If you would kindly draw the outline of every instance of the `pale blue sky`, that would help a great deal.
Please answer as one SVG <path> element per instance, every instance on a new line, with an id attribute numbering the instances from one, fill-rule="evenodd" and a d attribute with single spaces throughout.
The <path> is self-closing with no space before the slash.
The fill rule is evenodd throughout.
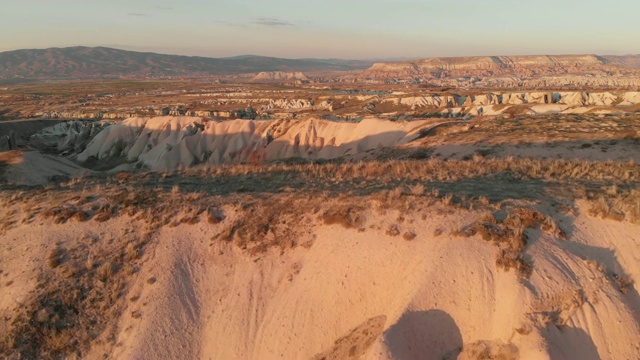
<path id="1" fill-rule="evenodd" d="M 562 54 L 582 53 L 617 54 L 640 53 L 640 0 L 432 0 L 410 1 L 370 0 L 310 0 L 304 1 L 282 0 L 184 0 L 180 1 L 160 0 L 0 0 L 0 51 L 24 48 L 62 47 L 79 45 L 112 47 L 166 53 L 217 57 L 250 54 L 295 58 L 313 57 L 359 58 L 421 57 L 473 55 Z"/>

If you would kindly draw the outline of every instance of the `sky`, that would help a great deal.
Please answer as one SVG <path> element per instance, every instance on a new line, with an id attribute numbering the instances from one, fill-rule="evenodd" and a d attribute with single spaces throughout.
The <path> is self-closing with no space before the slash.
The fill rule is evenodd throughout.
<path id="1" fill-rule="evenodd" d="M 213 57 L 224 57 L 248 54 L 292 58 L 392 59 L 444 56 L 562 54 L 592 53 L 606 55 L 640 54 L 640 0 L 433 0 L 411 1 L 371 0 L 128 0 L 0 0 L 0 51 L 20 49 L 77 46 L 104 46 L 130 50 Z"/>

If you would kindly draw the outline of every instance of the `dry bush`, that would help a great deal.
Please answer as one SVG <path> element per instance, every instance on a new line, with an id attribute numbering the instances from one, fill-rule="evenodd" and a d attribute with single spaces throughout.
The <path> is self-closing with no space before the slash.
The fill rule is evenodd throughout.
<path id="1" fill-rule="evenodd" d="M 625 218 L 624 213 L 612 207 L 604 196 L 600 196 L 596 202 L 592 202 L 591 206 L 588 211 L 588 214 L 594 217 L 599 217 L 604 219 L 608 219 L 618 221 L 623 221 Z"/>
<path id="2" fill-rule="evenodd" d="M 59 224 L 67 222 L 70 219 L 74 219 L 78 221 L 87 221 L 90 217 L 88 213 L 75 205 L 67 204 L 63 206 L 55 206 L 48 209 L 41 214 L 45 218 L 54 218 L 54 223 Z"/>
<path id="3" fill-rule="evenodd" d="M 96 261 L 93 255 L 91 254 L 90 253 L 87 257 L 85 264 L 85 267 L 87 271 L 91 271 L 95 268 L 96 264 Z"/>
<path id="4" fill-rule="evenodd" d="M 243 205 L 235 220 L 228 223 L 217 237 L 227 241 L 232 241 L 235 245 L 253 255 L 261 254 L 272 248 L 278 248 L 282 250 L 297 246 L 304 229 L 305 220 L 309 221 L 306 215 L 312 211 L 313 204 L 305 199 L 281 198 L 275 198 Z"/>
<path id="5" fill-rule="evenodd" d="M 120 172 L 122 173 L 117 173 L 114 177 L 117 181 L 122 182 L 126 182 L 132 179 L 133 175 L 132 173 L 128 172 Z"/>
<path id="6" fill-rule="evenodd" d="M 409 187 L 409 191 L 412 195 L 417 196 L 423 195 L 425 191 L 425 187 L 424 184 L 419 183 Z"/>
<path id="7" fill-rule="evenodd" d="M 97 273 L 98 279 L 103 282 L 105 282 L 114 275 L 116 268 L 113 261 L 109 260 L 106 260 L 99 268 L 98 266 Z"/>
<path id="8" fill-rule="evenodd" d="M 131 262 L 139 258 L 142 254 L 141 250 L 136 245 L 135 243 L 128 243 L 126 247 L 124 257 L 126 261 Z"/>
<path id="9" fill-rule="evenodd" d="M 409 241 L 410 241 L 416 238 L 417 236 L 417 234 L 416 233 L 412 231 L 408 231 L 403 234 L 403 239 Z"/>
<path id="10" fill-rule="evenodd" d="M 363 225 L 365 221 L 364 214 L 364 208 L 360 206 L 336 205 L 324 211 L 322 215 L 322 220 L 325 224 L 330 225 L 337 224 L 341 225 L 345 228 L 357 228 Z"/>
<path id="11" fill-rule="evenodd" d="M 447 206 L 451 206 L 453 203 L 454 197 L 452 193 L 449 193 L 442 197 L 441 201 L 442 205 Z"/>
<path id="12" fill-rule="evenodd" d="M 488 198 L 484 196 L 480 196 L 478 199 L 479 204 L 486 207 L 487 206 L 489 206 L 491 204 L 489 199 Z"/>
<path id="13" fill-rule="evenodd" d="M 605 188 L 596 201 L 591 201 L 588 213 L 591 216 L 618 221 L 626 220 L 635 223 L 640 223 L 640 190 L 635 189 L 619 191 L 617 187 L 613 188 Z"/>
<path id="14" fill-rule="evenodd" d="M 104 204 L 96 211 L 93 217 L 93 220 L 99 222 L 103 222 L 107 221 L 113 217 L 114 216 L 115 208 L 110 204 Z"/>
<path id="15" fill-rule="evenodd" d="M 64 248 L 58 247 L 51 251 L 47 257 L 47 263 L 50 268 L 55 268 L 62 264 L 65 259 L 66 256 L 66 252 Z"/>
<path id="16" fill-rule="evenodd" d="M 180 218 L 179 223 L 186 224 L 190 224 L 192 225 L 197 223 L 200 222 L 200 215 L 207 209 L 203 208 L 194 208 L 196 209 L 191 208 L 193 209 L 188 209 L 186 210 L 186 214 Z"/>
<path id="17" fill-rule="evenodd" d="M 217 224 L 222 222 L 225 218 L 223 212 L 217 209 L 212 208 L 208 208 L 207 211 L 207 222 L 210 224 Z"/>
<path id="18" fill-rule="evenodd" d="M 388 198 L 391 200 L 393 200 L 401 198 L 404 192 L 403 188 L 401 187 L 397 187 L 394 189 L 389 191 L 388 194 Z"/>
<path id="19" fill-rule="evenodd" d="M 396 236 L 400 235 L 400 230 L 398 226 L 399 225 L 393 224 L 389 226 L 385 233 L 386 233 L 386 235 L 395 237 Z"/>
<path id="20" fill-rule="evenodd" d="M 533 269 L 531 264 L 525 259 L 524 254 L 526 249 L 527 241 L 526 228 L 540 228 L 554 236 L 562 239 L 566 239 L 566 235 L 550 217 L 546 216 L 535 210 L 526 208 L 516 208 L 510 210 L 508 214 L 502 221 L 498 221 L 493 215 L 487 215 L 478 221 L 465 227 L 455 234 L 467 236 L 479 235 L 483 240 L 493 242 L 498 247 L 498 251 L 496 259 L 496 265 L 501 268 L 507 271 L 513 267 L 520 278 L 529 278 Z"/>
<path id="21" fill-rule="evenodd" d="M 551 216 L 545 215 L 538 211 L 530 208 L 517 207 L 517 208 L 512 209 L 508 216 L 502 222 L 516 228 L 540 228 L 548 234 L 552 236 L 563 240 L 567 240 L 567 234 L 560 228 L 555 220 Z"/>

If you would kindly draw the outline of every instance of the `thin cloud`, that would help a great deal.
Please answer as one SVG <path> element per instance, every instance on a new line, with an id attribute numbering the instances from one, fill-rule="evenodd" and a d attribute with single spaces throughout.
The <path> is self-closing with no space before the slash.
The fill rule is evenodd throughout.
<path id="1" fill-rule="evenodd" d="M 244 28 L 248 26 L 245 24 L 234 22 L 229 21 L 225 20 L 217 19 L 212 21 L 217 24 L 223 24 L 228 26 L 239 27 L 240 27 Z"/>
<path id="2" fill-rule="evenodd" d="M 161 10 L 172 10 L 175 8 L 168 6 L 164 6 L 156 5 L 155 8 Z"/>
<path id="3" fill-rule="evenodd" d="M 146 13 L 129 13 L 126 15 L 131 16 L 143 17 L 147 17 L 150 15 Z"/>
<path id="4" fill-rule="evenodd" d="M 282 27 L 295 26 L 295 25 L 287 21 L 272 17 L 260 17 L 253 21 L 253 24 L 264 26 L 275 27 Z"/>

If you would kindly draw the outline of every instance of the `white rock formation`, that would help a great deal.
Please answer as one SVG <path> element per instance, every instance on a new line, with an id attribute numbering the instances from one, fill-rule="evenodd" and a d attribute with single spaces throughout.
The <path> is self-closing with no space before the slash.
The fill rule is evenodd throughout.
<path id="1" fill-rule="evenodd" d="M 92 138 L 109 125 L 94 121 L 70 121 L 59 123 L 50 127 L 45 128 L 34 134 L 30 138 L 30 142 L 32 146 L 47 148 L 55 148 L 58 152 L 72 151 L 79 152 L 83 150 Z"/>
<path id="2" fill-rule="evenodd" d="M 301 72 L 291 72 L 273 71 L 268 72 L 261 72 L 255 76 L 252 80 L 254 82 L 261 82 L 284 81 L 297 81 L 295 80 L 306 81 L 310 79 L 303 73 Z"/>
<path id="3" fill-rule="evenodd" d="M 618 105 L 623 106 L 631 106 L 640 103 L 640 92 L 627 92 L 623 95 L 623 99 L 622 102 Z"/>
<path id="4" fill-rule="evenodd" d="M 617 101 L 618 97 L 610 92 L 605 92 L 601 93 L 589 93 L 588 97 L 588 101 L 589 105 L 596 106 L 610 106 Z"/>
<path id="5" fill-rule="evenodd" d="M 303 110 L 307 109 L 312 110 L 332 110 L 332 100 L 326 100 L 316 105 L 314 101 L 310 99 L 278 99 L 276 100 L 270 99 L 269 103 L 261 107 L 259 111 L 262 112 L 267 112 L 275 109 L 292 110 Z"/>
<path id="6" fill-rule="evenodd" d="M 412 110 L 422 107 L 439 107 L 443 101 L 437 96 L 432 96 L 428 95 L 426 96 L 414 97 L 398 98 L 397 104 L 406 105 L 411 106 Z"/>
<path id="7" fill-rule="evenodd" d="M 500 99 L 498 95 L 497 94 L 493 94 L 489 93 L 491 94 L 476 95 L 472 95 L 473 101 L 473 105 L 493 105 L 500 104 Z"/>
<path id="8" fill-rule="evenodd" d="M 238 120 L 220 122 L 185 116 L 179 117 L 166 116 L 151 118 L 132 118 L 106 128 L 95 137 L 82 153 L 76 159 L 83 162 L 93 157 L 100 159 L 123 157 L 130 162 L 136 162 L 154 171 L 193 166 L 198 163 L 218 164 L 265 160 L 273 160 L 297 157 L 308 159 L 327 159 L 356 154 L 380 147 L 386 147 L 404 143 L 416 137 L 418 129 L 425 121 L 397 122 L 370 118 L 354 124 L 315 119 L 309 119 L 297 122 L 285 121 L 260 121 Z"/>

